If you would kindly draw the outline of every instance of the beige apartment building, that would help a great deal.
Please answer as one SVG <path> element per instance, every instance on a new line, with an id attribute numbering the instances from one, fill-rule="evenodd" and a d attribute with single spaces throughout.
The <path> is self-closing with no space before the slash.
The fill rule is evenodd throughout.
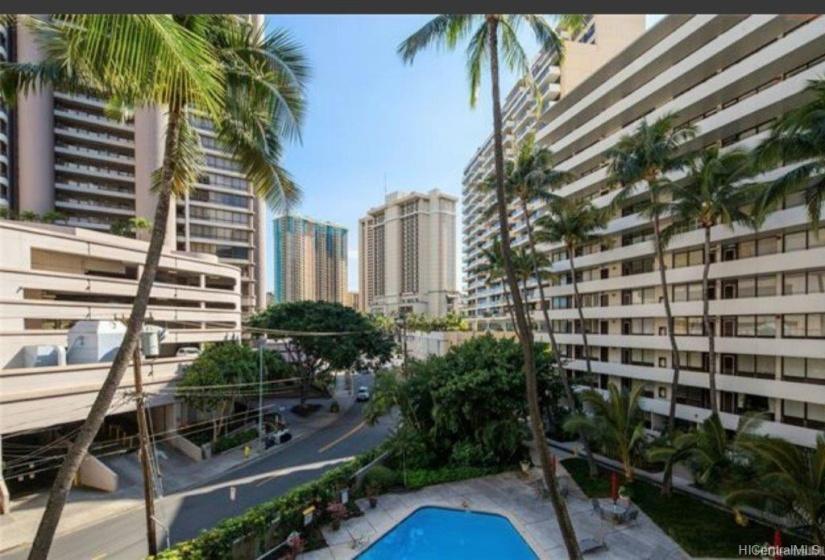
<path id="1" fill-rule="evenodd" d="M 346 228 L 332 223 L 295 215 L 284 215 L 275 218 L 273 222 L 274 276 L 273 303 L 279 303 L 310 300 L 345 303 L 347 296 L 347 263 L 348 233 Z"/>
<path id="2" fill-rule="evenodd" d="M 803 91 L 809 81 L 825 75 L 825 18 L 766 15 L 667 16 L 566 94 L 534 123 L 539 143 L 554 150 L 558 168 L 573 174 L 575 179 L 559 191 L 564 196 L 586 198 L 603 207 L 617 194 L 606 182 L 606 151 L 645 120 L 676 112 L 679 122 L 695 124 L 699 134 L 685 146 L 686 151 L 718 145 L 727 150 L 751 148 L 765 138 L 778 117 L 807 100 Z M 717 227 L 712 231 L 711 312 L 716 336 L 718 394 L 724 424 L 732 430 L 744 412 L 767 411 L 769 417 L 761 430 L 810 447 L 825 426 L 825 238 L 809 230 L 802 195 L 791 195 L 772 213 L 758 232 L 742 227 Z M 650 223 L 639 216 L 635 203 L 646 194 L 640 190 L 609 223 L 604 242 L 582 248 L 576 259 L 586 324 L 580 325 L 573 303 L 569 259 L 560 245 L 544 246 L 562 280 L 546 289 L 553 323 L 573 374 L 584 371 L 581 329 L 588 331 L 594 370 L 603 389 L 611 382 L 627 387 L 643 382 L 646 388 L 642 405 L 652 429 L 661 427 L 666 418 L 670 398 L 671 360 Z M 682 366 L 677 414 L 682 421 L 694 424 L 709 415 L 708 349 L 701 322 L 702 231 L 690 229 L 674 237 L 667 252 L 667 275 Z M 475 188 L 480 177 L 471 163 L 464 180 L 467 318 L 477 330 L 509 328 L 500 284 L 490 286 L 474 268 L 481 260 L 480 249 L 491 244 L 496 228 L 480 212 L 492 199 Z M 536 325 L 543 324 L 535 284 L 528 287 L 527 298 Z M 523 216 L 513 213 L 514 246 L 526 243 Z M 789 169 L 785 167 L 763 177 L 771 180 Z M 539 216 L 544 210 L 537 204 L 530 210 Z M 596 16 L 596 43 L 602 29 Z"/>
<path id="3" fill-rule="evenodd" d="M 359 221 L 359 302 L 361 311 L 381 315 L 412 313 L 440 316 L 446 313 L 458 296 L 456 285 L 456 198 L 434 189 L 426 193 L 409 193 L 395 192 L 387 195 L 382 206 L 370 209 Z"/>
<path id="4" fill-rule="evenodd" d="M 154 220 L 156 198 L 150 190 L 151 174 L 162 164 L 164 117 L 159 109 L 137 109 L 133 119 L 122 121 L 104 115 L 104 103 L 96 98 L 42 89 L 36 94 L 21 98 L 12 116 L 14 136 L 7 135 L 8 121 L 0 106 L 0 205 L 7 204 L 11 193 L 12 205 L 19 212 L 31 211 L 40 214 L 56 211 L 65 216 L 67 225 L 108 232 L 113 224 L 138 217 Z M 211 122 L 193 116 L 191 120 L 199 133 L 205 157 L 198 183 L 186 197 L 175 200 L 168 219 L 166 241 L 170 249 L 212 254 L 240 268 L 242 276 L 242 304 L 245 316 L 266 305 L 265 262 L 265 202 L 255 195 L 235 161 L 217 145 Z M 7 37 L 6 44 L 14 47 L 14 59 L 21 62 L 40 60 L 42 56 L 31 32 L 24 25 L 8 30 L 0 29 L 0 39 Z M 8 171 L 8 158 L 3 153 L 10 140 L 14 145 L 13 174 Z M 257 26 L 263 26 L 263 16 L 251 16 Z M 6 52 L 0 40 L 0 56 Z M 148 239 L 148 232 L 143 232 L 140 237 Z"/>

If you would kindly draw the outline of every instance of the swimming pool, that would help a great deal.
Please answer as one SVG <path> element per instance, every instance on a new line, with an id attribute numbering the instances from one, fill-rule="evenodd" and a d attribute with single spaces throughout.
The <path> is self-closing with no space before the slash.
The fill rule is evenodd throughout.
<path id="1" fill-rule="evenodd" d="M 500 515 L 428 506 L 417 509 L 355 558 L 362 560 L 423 560 L 450 559 L 497 560 L 505 558 L 509 560 L 538 560 L 538 556 L 534 553 L 509 520 Z"/>

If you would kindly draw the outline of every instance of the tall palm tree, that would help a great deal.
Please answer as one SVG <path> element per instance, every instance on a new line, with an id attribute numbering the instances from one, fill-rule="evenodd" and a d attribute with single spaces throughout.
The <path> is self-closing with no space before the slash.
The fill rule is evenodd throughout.
<path id="1" fill-rule="evenodd" d="M 282 30 L 265 37 L 248 23 L 233 16 L 191 15 L 56 15 L 46 19 L 23 18 L 18 22 L 30 27 L 44 50 L 44 61 L 37 63 L 4 63 L 0 69 L 0 96 L 11 104 L 19 97 L 49 86 L 62 91 L 89 93 L 107 101 L 112 111 L 150 105 L 167 111 L 163 164 L 153 175 L 157 204 L 146 259 L 122 343 L 88 415 L 59 470 L 30 553 L 30 559 L 46 559 L 73 479 L 104 419 L 136 347 L 143 325 L 164 241 L 171 196 L 183 196 L 196 182 L 202 154 L 198 134 L 188 121 L 194 111 L 214 124 L 219 143 L 236 158 L 256 193 L 263 196 L 275 208 L 298 200 L 299 190 L 280 165 L 283 138 L 296 136 L 303 114 L 304 85 L 308 71 L 301 49 Z"/>
<path id="2" fill-rule="evenodd" d="M 411 63 L 419 52 L 430 46 L 438 45 L 454 49 L 459 41 L 469 36 L 467 52 L 467 65 L 470 83 L 470 104 L 474 106 L 478 96 L 483 66 L 489 62 L 492 92 L 494 138 L 493 139 L 496 186 L 495 190 L 506 277 L 513 300 L 514 313 L 525 361 L 526 388 L 531 428 L 539 455 L 543 473 L 558 520 L 567 551 L 571 558 L 581 558 L 581 554 L 565 504 L 559 492 L 541 422 L 532 334 L 526 315 L 512 261 L 504 179 L 503 130 L 499 76 L 499 55 L 503 56 L 505 63 L 524 77 L 530 75 L 527 57 L 518 39 L 517 32 L 523 24 L 528 26 L 544 51 L 553 52 L 561 59 L 564 53 L 564 41 L 541 14 L 441 14 L 426 24 L 402 43 L 398 50 L 404 61 Z M 584 19 L 582 15 L 565 15 L 560 18 L 561 28 L 580 29 Z"/>
<path id="3" fill-rule="evenodd" d="M 821 223 L 821 213 L 825 195 L 825 78 L 809 82 L 806 92 L 813 98 L 810 102 L 785 114 L 773 128 L 769 137 L 754 150 L 754 155 L 761 168 L 766 169 L 785 164 L 804 162 L 775 181 L 766 191 L 760 207 L 763 215 L 779 200 L 795 189 L 810 182 L 804 189 L 808 215 L 812 225 L 816 227 Z"/>
<path id="4" fill-rule="evenodd" d="M 575 302 L 581 326 L 588 380 L 592 389 L 594 386 L 590 350 L 581 298 L 579 291 L 575 258 L 576 251 L 585 245 L 599 241 L 602 236 L 598 233 L 605 228 L 609 220 L 609 211 L 597 208 L 587 199 L 568 199 L 555 197 L 547 205 L 548 213 L 537 220 L 535 234 L 538 241 L 552 243 L 562 242 L 569 256 Z"/>
<path id="5" fill-rule="evenodd" d="M 682 169 L 686 160 L 678 153 L 683 143 L 695 137 L 696 129 L 693 125 L 676 127 L 676 114 L 667 114 L 650 124 L 644 119 L 633 134 L 622 137 L 615 147 L 605 153 L 609 161 L 608 174 L 608 184 L 619 184 L 621 189 L 613 202 L 613 207 L 618 207 L 635 193 L 640 183 L 644 182 L 648 190 L 646 198 L 641 201 L 641 215 L 652 220 L 654 228 L 654 242 L 659 271 L 660 287 L 666 315 L 668 335 L 671 347 L 671 357 L 673 373 L 671 388 L 668 432 L 673 433 L 675 429 L 676 405 L 676 395 L 679 383 L 680 364 L 678 347 L 674 331 L 674 323 L 666 281 L 666 268 L 662 235 L 662 219 L 668 204 L 661 198 L 668 185 L 663 179 L 665 174 Z"/>
<path id="6" fill-rule="evenodd" d="M 621 462 L 626 479 L 632 483 L 635 473 L 633 464 L 638 454 L 645 434 L 639 402 L 644 386 L 641 382 L 630 391 L 622 390 L 612 382 L 608 389 L 608 396 L 606 400 L 600 391 L 589 389 L 582 394 L 582 399 L 591 411 L 590 415 L 577 413 L 569 417 L 564 425 L 565 429 L 572 432 L 581 429 L 589 433 L 594 440 L 600 442 L 607 454 L 614 457 Z"/>
<path id="7" fill-rule="evenodd" d="M 476 267 L 476 271 L 486 275 L 488 284 L 492 284 L 501 280 L 505 275 L 503 259 L 500 240 L 496 237 L 489 248 L 482 248 L 481 252 L 485 261 Z M 509 292 L 506 284 L 503 284 L 502 289 L 504 295 L 506 308 L 515 329 L 516 322 Z"/>
<path id="8" fill-rule="evenodd" d="M 505 171 L 505 190 L 509 201 L 514 200 L 519 206 L 524 215 L 528 245 L 532 258 L 533 274 L 537 281 L 539 300 L 545 326 L 555 358 L 555 366 L 563 387 L 569 410 L 574 411 L 578 406 L 561 358 L 561 353 L 549 315 L 549 308 L 544 288 L 544 281 L 552 264 L 546 254 L 538 252 L 536 245 L 537 241 L 530 204 L 534 202 L 548 202 L 557 196 L 554 191 L 572 179 L 571 174 L 554 169 L 552 152 L 544 147 L 536 148 L 533 134 L 529 134 L 525 141 L 521 143 L 515 160 L 507 160 Z M 591 477 L 597 476 L 598 469 L 593 456 L 590 442 L 582 431 L 579 435 L 582 442 L 588 462 Z M 493 216 L 497 210 L 496 205 L 491 205 L 485 213 L 485 218 Z M 492 190 L 495 186 L 491 180 L 481 184 L 485 190 Z"/>
<path id="9" fill-rule="evenodd" d="M 662 238 L 667 243 L 675 230 L 698 223 L 704 232 L 702 292 L 703 308 L 703 323 L 708 342 L 709 366 L 710 407 L 713 414 L 719 413 L 716 385 L 716 359 L 714 326 L 711 322 L 709 311 L 709 276 L 711 248 L 711 231 L 714 226 L 722 224 L 732 229 L 735 224 L 753 225 L 752 216 L 745 211 L 746 206 L 754 204 L 759 194 L 758 185 L 741 182 L 754 174 L 750 154 L 743 151 L 720 152 L 718 145 L 705 150 L 688 163 L 689 172 L 687 180 L 671 186 L 672 203 L 671 213 L 674 220 Z"/>
<path id="10" fill-rule="evenodd" d="M 825 547 L 825 436 L 818 435 L 815 449 L 804 449 L 780 438 L 754 437 L 740 443 L 741 447 L 755 456 L 761 468 L 761 477 L 752 477 L 746 487 L 729 492 L 725 500 L 732 505 L 748 505 L 760 507 L 775 514 L 791 519 L 802 529 L 808 530 L 812 541 L 821 547 Z"/>

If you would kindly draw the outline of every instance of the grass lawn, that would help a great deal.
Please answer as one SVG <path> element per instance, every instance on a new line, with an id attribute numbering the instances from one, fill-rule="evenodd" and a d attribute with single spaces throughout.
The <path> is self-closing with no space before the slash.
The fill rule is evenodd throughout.
<path id="1" fill-rule="evenodd" d="M 732 513 L 718 509 L 687 495 L 674 493 L 667 499 L 663 498 L 659 487 L 644 481 L 636 480 L 632 489 L 632 501 L 687 552 L 693 557 L 717 557 L 728 558 L 739 557 L 738 545 L 772 543 L 774 532 L 772 528 L 751 521 L 744 527 L 737 525 Z M 588 497 L 610 497 L 610 471 L 600 468 L 599 478 L 589 479 L 586 459 L 570 458 L 560 461 Z M 793 536 L 783 535 L 783 545 L 806 544 Z"/>

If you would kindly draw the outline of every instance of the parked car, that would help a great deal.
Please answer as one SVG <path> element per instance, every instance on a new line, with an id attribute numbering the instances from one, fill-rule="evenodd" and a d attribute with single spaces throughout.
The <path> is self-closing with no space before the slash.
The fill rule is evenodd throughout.
<path id="1" fill-rule="evenodd" d="M 196 357 L 200 354 L 200 349 L 196 347 L 182 347 L 177 350 L 176 357 Z"/>
<path id="2" fill-rule="evenodd" d="M 264 439 L 266 450 L 275 445 L 283 444 L 291 440 L 292 436 L 289 428 L 284 425 L 276 425 L 274 430 L 266 435 Z"/>
<path id="3" fill-rule="evenodd" d="M 364 386 L 360 386 L 357 392 L 356 400 L 359 402 L 364 402 L 370 400 L 370 394 L 368 388 Z"/>

